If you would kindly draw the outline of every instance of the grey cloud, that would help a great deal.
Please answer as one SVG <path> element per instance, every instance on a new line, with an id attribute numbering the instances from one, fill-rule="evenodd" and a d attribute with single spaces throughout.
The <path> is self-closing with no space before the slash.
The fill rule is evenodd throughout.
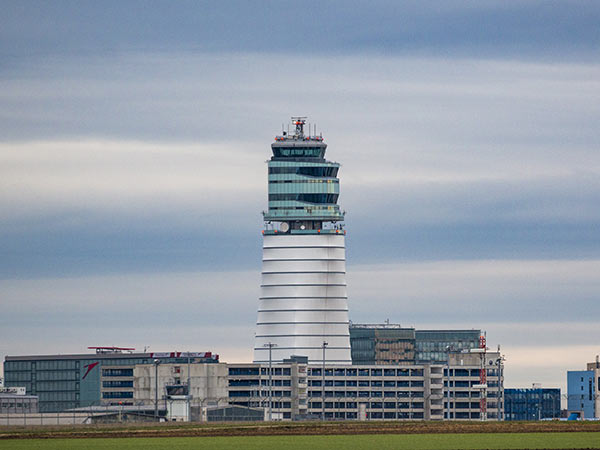
<path id="1" fill-rule="evenodd" d="M 263 2 L 260 6 L 244 1 L 216 3 L 181 1 L 175 5 L 164 1 L 103 2 L 65 1 L 51 3 L 26 1 L 5 4 L 0 30 L 0 50 L 5 57 L 24 55 L 36 57 L 48 54 L 95 54 L 126 50 L 145 50 L 158 47 L 167 51 L 186 49 L 216 52 L 229 51 L 276 52 L 284 54 L 336 54 L 360 51 L 398 54 L 495 56 L 500 55 L 516 58 L 568 58 L 594 57 L 598 49 L 599 35 L 597 26 L 599 9 L 594 2 L 526 1 L 486 1 L 472 2 L 450 1 L 426 3 L 413 1 L 392 2 L 382 1 L 365 3 L 344 1 L 322 2 Z"/>

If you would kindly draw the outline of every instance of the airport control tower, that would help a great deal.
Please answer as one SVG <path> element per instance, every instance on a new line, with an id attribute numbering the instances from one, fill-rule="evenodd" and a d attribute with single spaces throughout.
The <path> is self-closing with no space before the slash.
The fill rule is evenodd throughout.
<path id="1" fill-rule="evenodd" d="M 262 280 L 254 349 L 254 362 L 269 362 L 269 350 L 274 363 L 295 355 L 308 357 L 310 363 L 330 363 L 351 364 L 348 311 L 345 272 L 345 231 L 342 224 L 344 216 L 337 203 L 339 193 L 338 164 L 325 159 L 326 146 L 321 135 L 305 131 L 306 117 L 291 117 L 295 130 L 281 133 L 271 145 L 273 155 L 268 162 L 268 210 L 264 215 Z"/>

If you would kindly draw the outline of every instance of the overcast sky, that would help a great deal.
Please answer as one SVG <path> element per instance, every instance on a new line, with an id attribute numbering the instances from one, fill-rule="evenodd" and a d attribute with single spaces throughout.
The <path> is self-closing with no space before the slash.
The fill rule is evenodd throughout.
<path id="1" fill-rule="evenodd" d="M 565 388 L 567 369 L 580 370 L 600 352 L 600 136 L 600 4 L 587 1 L 291 2 L 107 1 L 0 1 L 0 316 L 0 355 L 81 352 L 91 345 L 149 346 L 153 351 L 214 351 L 230 362 L 251 360 L 261 268 L 261 211 L 267 208 L 266 164 L 272 139 L 291 115 L 305 115 L 324 133 L 328 158 L 342 163 L 340 204 L 347 212 L 347 251 L 350 317 L 355 322 L 394 322 L 419 328 L 480 328 L 486 330 L 491 348 L 501 344 L 507 359 L 506 387 L 526 387 L 535 382 Z"/>

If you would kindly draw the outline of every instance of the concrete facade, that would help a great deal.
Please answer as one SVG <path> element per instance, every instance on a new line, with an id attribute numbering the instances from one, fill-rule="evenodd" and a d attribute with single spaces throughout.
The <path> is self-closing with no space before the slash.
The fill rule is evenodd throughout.
<path id="1" fill-rule="evenodd" d="M 187 393 L 188 371 L 188 364 L 182 364 L 162 363 L 157 366 L 153 364 L 141 364 L 134 367 L 132 378 L 135 404 L 154 405 L 156 393 L 155 387 L 156 383 L 156 372 L 158 372 L 158 397 L 161 407 L 168 403 L 167 394 L 165 390 L 165 386 L 185 385 Z M 228 380 L 227 375 L 227 364 L 223 363 L 214 364 L 189 364 L 190 386 L 189 393 L 192 403 L 205 406 L 209 404 L 219 405 L 226 404 Z"/>
<path id="2" fill-rule="evenodd" d="M 273 366 L 271 394 L 274 419 L 289 420 L 300 418 L 320 418 L 324 415 L 326 420 L 359 420 L 361 408 L 367 420 L 441 420 L 448 416 L 448 395 L 450 399 L 450 419 L 455 420 L 500 420 L 503 416 L 503 376 L 495 364 L 499 357 L 499 353 L 488 353 L 485 358 L 487 382 L 485 389 L 480 388 L 481 355 L 462 355 L 451 362 L 448 387 L 448 369 L 442 365 L 413 365 L 409 366 L 387 365 L 336 365 L 326 364 L 324 373 L 322 365 L 278 364 Z M 229 364 L 228 368 L 229 390 L 229 403 L 241 406 L 267 408 L 269 403 L 269 365 L 253 364 Z M 485 415 L 481 415 L 480 406 L 482 394 L 486 400 Z"/>

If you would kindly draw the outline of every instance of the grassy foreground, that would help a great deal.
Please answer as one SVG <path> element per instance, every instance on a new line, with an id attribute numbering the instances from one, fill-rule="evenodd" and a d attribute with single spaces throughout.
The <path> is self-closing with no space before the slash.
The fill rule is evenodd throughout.
<path id="1" fill-rule="evenodd" d="M 404 435 L 390 434 L 368 435 L 256 436 L 183 437 L 163 438 L 105 438 L 69 439 L 12 439 L 0 440 L 0 449 L 23 450 L 64 450 L 76 449 L 97 450 L 113 449 L 142 450 L 166 449 L 173 450 L 201 449 L 222 450 L 229 449 L 262 450 L 278 449 L 293 450 L 327 450 L 340 448 L 346 450 L 446 450 L 521 449 L 600 449 L 600 433 L 596 432 L 560 433 L 496 433 L 444 434 L 416 434 Z"/>

